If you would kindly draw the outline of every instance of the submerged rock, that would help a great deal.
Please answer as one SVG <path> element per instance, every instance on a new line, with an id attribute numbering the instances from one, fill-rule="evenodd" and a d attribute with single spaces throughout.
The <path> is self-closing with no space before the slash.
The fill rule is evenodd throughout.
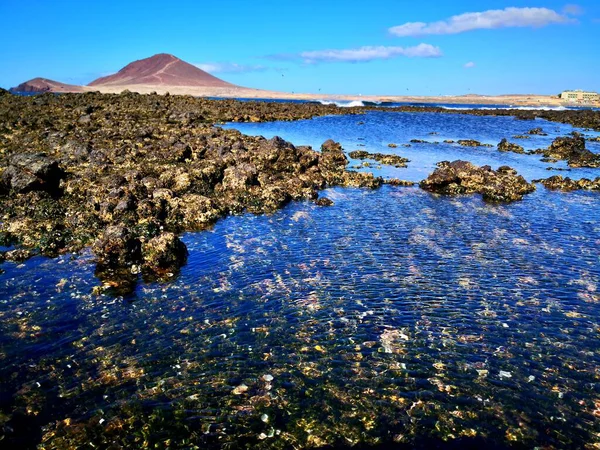
<path id="1" fill-rule="evenodd" d="M 504 152 L 512 152 L 521 154 L 525 153 L 523 147 L 517 144 L 511 143 L 507 141 L 504 137 L 498 145 L 498 150 Z"/>
<path id="2" fill-rule="evenodd" d="M 457 160 L 452 162 L 445 161 L 438 163 L 438 168 L 425 180 L 420 183 L 420 187 L 428 191 L 446 195 L 453 195 L 478 193 L 482 195 L 484 200 L 492 202 L 509 202 L 522 199 L 524 195 L 535 190 L 535 186 L 529 183 L 513 169 L 507 166 L 502 166 L 495 171 L 489 166 L 478 167 L 469 162 Z"/>

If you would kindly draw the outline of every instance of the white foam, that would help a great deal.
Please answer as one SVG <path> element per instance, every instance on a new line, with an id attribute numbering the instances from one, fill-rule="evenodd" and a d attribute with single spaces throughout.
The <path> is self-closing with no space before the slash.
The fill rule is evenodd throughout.
<path id="1" fill-rule="evenodd" d="M 336 105 L 340 107 L 360 107 L 365 106 L 363 102 L 358 100 L 352 101 L 343 101 L 323 100 L 319 100 L 320 103 L 324 105 Z"/>

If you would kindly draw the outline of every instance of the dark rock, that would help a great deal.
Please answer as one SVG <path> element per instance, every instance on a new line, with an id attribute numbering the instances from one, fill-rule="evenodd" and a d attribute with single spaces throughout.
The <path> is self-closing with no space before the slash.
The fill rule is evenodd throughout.
<path id="1" fill-rule="evenodd" d="M 314 202 L 319 206 L 333 206 L 334 204 L 334 202 L 330 199 L 326 197 L 320 197 Z"/>
<path id="2" fill-rule="evenodd" d="M 600 167 L 600 155 L 593 153 L 585 148 L 585 140 L 581 135 L 570 137 L 559 137 L 555 139 L 548 149 L 542 151 L 545 158 L 551 160 L 566 160 L 570 167 L 588 167 L 595 168 Z"/>
<path id="3" fill-rule="evenodd" d="M 548 136 L 546 135 L 548 134 L 544 132 L 543 129 L 538 127 L 528 131 L 527 134 L 532 135 Z"/>
<path id="4" fill-rule="evenodd" d="M 590 180 L 586 178 L 583 178 L 579 180 L 573 180 L 568 177 L 564 178 L 560 175 L 556 175 L 545 179 L 534 180 L 534 182 L 538 182 L 544 185 L 547 189 L 564 191 L 585 190 L 589 190 L 600 191 L 600 177 L 598 177 L 594 180 Z"/>
<path id="5" fill-rule="evenodd" d="M 109 267 L 122 267 L 131 265 L 140 261 L 141 253 L 141 244 L 139 239 L 131 233 L 129 229 L 122 225 L 118 224 L 108 226 L 97 241 L 93 244 L 93 250 L 96 256 L 98 265 Z"/>
<path id="6" fill-rule="evenodd" d="M 448 195 L 454 195 L 478 193 L 482 194 L 484 200 L 494 202 L 509 202 L 522 199 L 523 195 L 535 191 L 535 186 L 529 183 L 521 176 L 517 175 L 515 171 L 509 167 L 503 166 L 496 171 L 487 166 L 478 167 L 466 161 L 457 160 L 453 162 L 444 161 L 438 164 L 438 168 L 425 180 L 420 183 L 420 187 L 428 191 Z"/>
<path id="7" fill-rule="evenodd" d="M 388 147 L 391 148 L 396 148 L 398 147 L 397 144 L 393 143 L 388 144 Z"/>
<path id="8" fill-rule="evenodd" d="M 370 153 L 366 151 L 354 151 L 349 153 L 349 156 L 354 159 L 371 159 L 385 165 L 389 165 L 400 168 L 406 167 L 406 163 L 410 160 L 397 155 L 393 155 L 378 153 Z"/>
<path id="9" fill-rule="evenodd" d="M 498 145 L 498 150 L 504 152 L 512 152 L 521 154 L 525 153 L 523 147 L 517 144 L 511 143 L 507 141 L 504 137 Z"/>
<path id="10" fill-rule="evenodd" d="M 154 238 L 143 244 L 143 269 L 155 275 L 162 276 L 168 273 L 176 271 L 186 262 L 188 254 L 185 244 L 173 233 L 166 232 Z"/>
<path id="11" fill-rule="evenodd" d="M 466 139 L 468 140 L 458 140 L 457 143 L 462 146 L 471 147 L 494 147 L 490 144 L 483 144 L 478 141 L 470 139 Z"/>
<path id="12" fill-rule="evenodd" d="M 14 249 L 4 253 L 4 260 L 19 263 L 23 262 L 30 258 L 35 254 L 32 250 L 28 249 Z"/>
<path id="13" fill-rule="evenodd" d="M 410 143 L 421 143 L 425 144 L 429 143 L 428 141 L 419 139 L 412 139 L 411 138 Z"/>
<path id="14" fill-rule="evenodd" d="M 11 189 L 14 193 L 24 193 L 34 191 L 44 191 L 54 194 L 58 194 L 60 181 L 64 178 L 65 174 L 63 170 L 59 167 L 58 163 L 42 154 L 37 154 L 19 153 L 10 158 L 9 165 L 7 169 L 2 173 L 2 182 Z"/>
<path id="15" fill-rule="evenodd" d="M 412 186 L 416 184 L 415 182 L 398 179 L 394 178 L 392 178 L 384 180 L 384 184 L 388 184 L 394 186 Z"/>

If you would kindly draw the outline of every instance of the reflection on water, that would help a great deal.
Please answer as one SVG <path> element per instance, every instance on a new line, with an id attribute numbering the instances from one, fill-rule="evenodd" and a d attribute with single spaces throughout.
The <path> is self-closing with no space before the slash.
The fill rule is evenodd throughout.
<path id="1" fill-rule="evenodd" d="M 5 262 L 0 280 L 0 431 L 11 448 L 41 444 L 44 448 L 139 447 L 299 448 L 315 446 L 398 443 L 428 448 L 445 443 L 474 446 L 576 448 L 600 443 L 600 343 L 599 194 L 538 191 L 511 205 L 487 205 L 478 197 L 441 198 L 417 189 L 386 186 L 378 190 L 332 189 L 324 192 L 336 205 L 326 209 L 307 202 L 294 203 L 273 215 L 228 217 L 209 231 L 182 236 L 191 254 L 179 277 L 167 284 L 140 284 L 130 299 L 93 294 L 97 281 L 90 253 L 53 259 L 37 257 L 21 265 Z M 460 135 L 432 125 L 423 127 L 440 132 L 436 138 L 479 138 L 468 131 Z M 513 155 L 520 161 L 532 161 L 530 174 L 546 166 L 532 157 Z M 510 120 L 512 134 L 532 127 Z M 351 126 L 334 128 L 343 135 Z M 314 140 L 324 140 L 315 129 Z M 563 125 L 545 124 L 547 130 Z"/>

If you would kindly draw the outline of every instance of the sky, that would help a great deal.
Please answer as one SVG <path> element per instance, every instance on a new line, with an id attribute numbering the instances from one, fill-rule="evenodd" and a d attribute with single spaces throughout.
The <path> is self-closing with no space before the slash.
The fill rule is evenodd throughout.
<path id="1" fill-rule="evenodd" d="M 86 84 L 98 77 L 114 73 L 130 62 L 160 53 L 170 53 L 225 80 L 242 86 L 288 92 L 365 95 L 555 94 L 567 89 L 600 90 L 600 0 L 578 0 L 574 3 L 552 0 L 459 0 L 445 1 L 365 0 L 243 1 L 103 1 L 97 2 L 0 0 L 0 39 L 0 87 L 9 88 L 38 76 L 73 84 Z"/>

